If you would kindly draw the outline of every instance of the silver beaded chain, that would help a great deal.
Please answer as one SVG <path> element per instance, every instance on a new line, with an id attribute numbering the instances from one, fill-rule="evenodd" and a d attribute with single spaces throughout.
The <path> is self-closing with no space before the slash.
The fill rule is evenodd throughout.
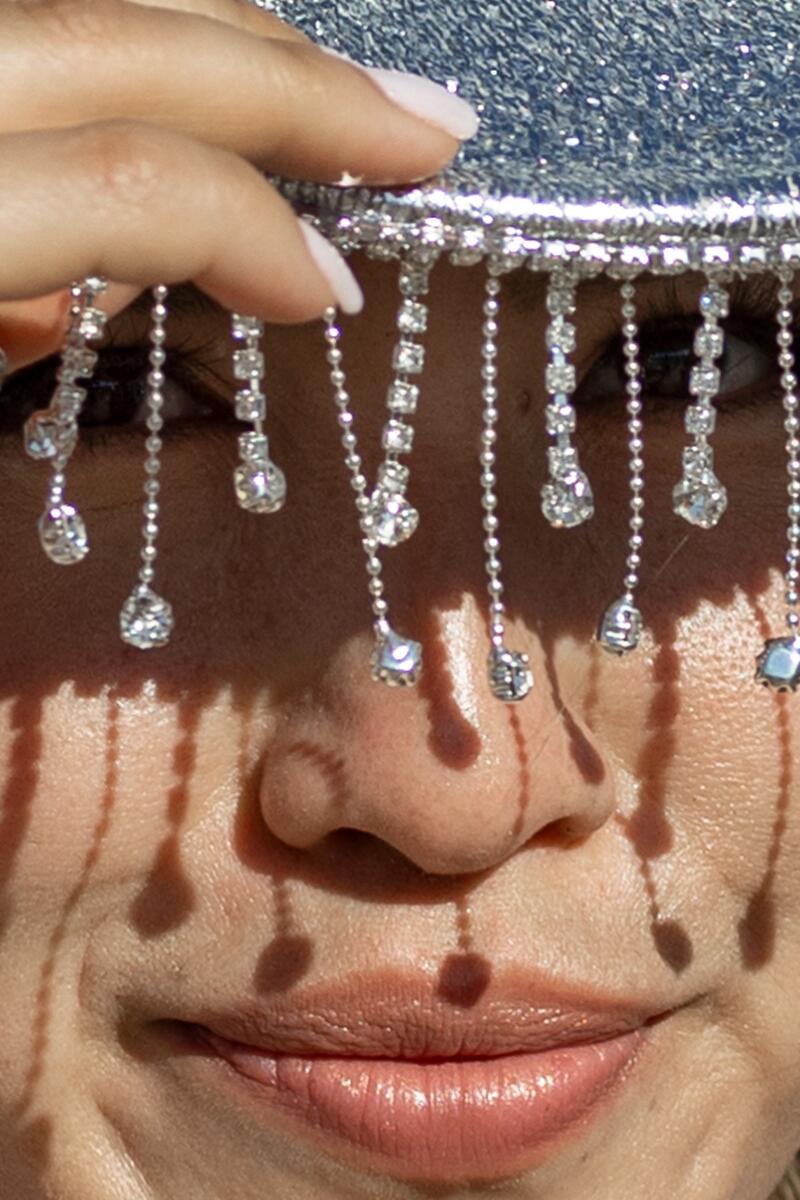
<path id="1" fill-rule="evenodd" d="M 500 280 L 491 272 L 486 279 L 482 333 L 482 382 L 483 424 L 480 456 L 483 517 L 485 564 L 488 583 L 491 647 L 488 662 L 490 687 L 497 698 L 508 703 L 522 700 L 532 689 L 533 679 L 527 654 L 510 651 L 505 644 L 506 631 L 500 556 L 499 519 L 497 515 L 496 472 L 496 452 L 499 390 L 498 385 L 497 350 Z"/>
<path id="2" fill-rule="evenodd" d="M 795 372 L 795 356 L 793 351 L 792 274 L 785 270 L 780 276 L 777 320 L 779 327 L 778 335 L 780 378 L 785 416 L 784 427 L 787 434 L 786 444 L 789 503 L 787 513 L 789 522 L 787 532 L 788 546 L 786 556 L 786 587 L 785 600 L 788 607 L 786 618 L 790 631 L 796 635 L 800 624 L 798 584 L 800 580 L 800 451 L 797 386 L 798 382 Z"/>
<path id="3" fill-rule="evenodd" d="M 326 359 L 330 367 L 330 377 L 345 456 L 345 465 L 350 473 L 365 554 L 376 642 L 373 658 L 373 678 L 393 686 L 411 685 L 417 681 L 422 661 L 421 645 L 395 632 L 388 622 L 388 604 L 385 598 L 380 547 L 371 519 L 372 503 L 354 429 L 354 417 L 346 384 L 341 345 L 341 329 L 336 320 L 336 309 L 328 308 L 324 315 L 324 334 L 327 347 Z"/>
<path id="4" fill-rule="evenodd" d="M 638 322 L 635 301 L 635 288 L 632 281 L 626 280 L 621 284 L 623 351 L 625 360 L 627 429 L 629 457 L 630 518 L 629 525 L 630 531 L 623 596 L 611 604 L 602 617 L 598 633 L 598 640 L 603 648 L 611 653 L 623 655 L 637 648 L 640 639 L 642 626 L 641 614 L 635 603 L 635 592 L 639 584 L 643 541 L 644 479 L 642 401 L 642 389 Z"/>
<path id="5" fill-rule="evenodd" d="M 144 467 L 145 471 L 141 559 L 137 585 L 120 612 L 120 633 L 123 641 L 139 649 L 151 649 L 166 645 L 175 626 L 171 605 L 155 593 L 151 586 L 155 577 L 160 508 L 159 504 L 163 417 L 165 375 L 163 369 L 166 359 L 164 344 L 166 338 L 165 323 L 167 315 L 166 301 L 168 290 L 165 285 L 156 285 L 152 290 L 153 299 L 149 337 L 151 344 L 147 380 L 146 455 Z"/>
<path id="6" fill-rule="evenodd" d="M 240 460 L 233 474 L 234 491 L 239 506 L 247 511 L 262 514 L 276 513 L 284 506 L 287 493 L 286 477 L 283 472 L 269 457 L 269 443 L 264 427 L 267 411 L 267 401 L 263 383 L 265 360 L 261 345 L 265 325 L 260 319 L 234 312 L 231 317 L 231 334 L 236 347 L 233 352 L 232 363 L 234 377 L 245 385 L 236 392 L 235 413 L 237 420 L 252 424 L 252 429 L 239 435 L 238 443 Z"/>

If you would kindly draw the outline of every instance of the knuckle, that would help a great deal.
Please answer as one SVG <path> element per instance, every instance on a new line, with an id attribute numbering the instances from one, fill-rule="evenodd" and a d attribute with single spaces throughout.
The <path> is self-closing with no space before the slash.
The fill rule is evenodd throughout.
<path id="1" fill-rule="evenodd" d="M 61 53 L 75 50 L 93 52 L 107 51 L 109 42 L 118 35 L 124 7 L 122 0 L 18 0 L 20 10 L 28 15 L 38 32 L 48 38 Z"/>
<path id="2" fill-rule="evenodd" d="M 80 170 L 89 180 L 95 203 L 104 209 L 111 207 L 117 212 L 122 209 L 136 215 L 163 195 L 166 180 L 174 169 L 174 148 L 165 143 L 175 140 L 157 127 L 133 120 L 119 119 L 98 122 L 75 130 L 72 137 L 73 153 L 77 156 Z"/>

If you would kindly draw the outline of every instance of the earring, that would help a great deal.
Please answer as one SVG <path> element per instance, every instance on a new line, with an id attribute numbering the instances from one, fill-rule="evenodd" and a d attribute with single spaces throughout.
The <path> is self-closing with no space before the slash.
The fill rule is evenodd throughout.
<path id="1" fill-rule="evenodd" d="M 397 459 L 412 450 L 414 431 L 407 418 L 416 411 L 420 389 L 407 376 L 420 374 L 424 366 L 425 348 L 413 339 L 427 328 L 427 308 L 419 298 L 428 292 L 429 266 L 405 263 L 401 268 L 399 283 L 402 298 L 397 319 L 400 338 L 395 347 L 392 362 L 394 375 L 387 397 L 389 417 L 382 434 L 384 460 L 379 468 L 376 487 L 368 495 L 368 482 L 362 468 L 351 405 L 342 364 L 341 331 L 333 308 L 327 310 L 324 318 L 327 355 L 346 464 L 356 498 L 374 617 L 375 645 L 372 658 L 372 678 L 391 686 L 415 685 L 422 668 L 422 645 L 396 632 L 390 625 L 379 551 L 381 546 L 396 546 L 413 534 L 418 524 L 418 512 L 405 500 L 410 470 Z"/>
<path id="2" fill-rule="evenodd" d="M 500 281 L 494 274 L 488 274 L 483 308 L 482 379 L 483 421 L 480 458 L 485 556 L 489 598 L 491 648 L 488 661 L 489 681 L 493 694 L 502 701 L 515 702 L 525 698 L 533 686 L 533 675 L 529 668 L 529 658 L 526 654 L 509 650 L 505 644 L 505 611 L 499 554 L 500 546 L 495 473 L 499 390 L 497 383 L 497 346 Z"/>
<path id="3" fill-rule="evenodd" d="M 699 300 L 702 323 L 695 336 L 694 349 L 699 361 L 691 370 L 689 390 L 696 400 L 688 406 L 685 416 L 685 427 L 694 442 L 683 451 L 683 477 L 673 490 L 673 506 L 675 513 L 690 523 L 705 529 L 711 529 L 719 522 L 727 507 L 727 492 L 714 473 L 714 455 L 708 439 L 715 429 L 716 420 L 714 401 L 719 391 L 721 378 L 720 369 L 714 364 L 724 351 L 724 332 L 717 323 L 729 315 L 729 296 L 719 281 L 709 280 Z"/>
<path id="4" fill-rule="evenodd" d="M 589 480 L 580 467 L 577 451 L 570 441 L 576 427 L 576 414 L 571 398 L 576 386 L 575 366 L 568 359 L 575 348 L 576 328 L 568 319 L 574 314 L 576 305 L 576 283 L 573 277 L 562 271 L 552 273 L 549 281 L 546 302 L 551 319 L 546 332 L 548 355 L 545 384 L 549 399 L 545 412 L 547 433 L 556 440 L 548 450 L 549 480 L 541 490 L 542 512 L 554 528 L 572 528 L 591 518 L 594 512 L 594 500 Z"/>
<path id="5" fill-rule="evenodd" d="M 263 389 L 264 357 L 259 344 L 264 332 L 263 323 L 256 318 L 232 313 L 231 331 L 234 341 L 245 344 L 233 352 L 233 372 L 236 379 L 247 384 L 236 393 L 235 410 L 237 420 L 252 423 L 253 429 L 239 436 L 240 462 L 234 472 L 234 490 L 239 505 L 245 510 L 258 513 L 273 513 L 279 511 L 285 502 L 287 489 L 285 475 L 269 458 L 268 440 L 263 428 L 266 415 L 266 397 Z"/>
<path id="6" fill-rule="evenodd" d="M 57 373 L 57 385 L 49 408 L 32 414 L 23 428 L 26 454 L 37 460 L 48 460 L 52 463 L 46 507 L 38 523 L 40 542 L 48 558 L 60 565 L 71 565 L 81 561 L 89 551 L 89 542 L 84 520 L 76 507 L 65 501 L 66 469 L 78 440 L 78 418 L 87 393 L 77 382 L 79 378 L 90 379 L 97 362 L 97 354 L 87 347 L 87 342 L 102 338 L 107 320 L 106 314 L 95 306 L 95 300 L 107 287 L 107 282 L 97 276 L 71 286 L 72 302 L 69 313 L 68 328 Z"/>
<path id="7" fill-rule="evenodd" d="M 137 584 L 120 612 L 120 633 L 123 641 L 139 649 L 145 650 L 162 647 L 167 644 L 174 627 L 173 611 L 170 604 L 154 592 L 151 586 L 155 576 L 156 544 L 159 531 L 160 455 L 162 447 L 161 431 L 163 427 L 162 411 L 164 400 L 163 390 L 165 379 L 163 371 L 166 355 L 164 350 L 167 288 L 158 284 L 152 291 L 153 301 L 149 336 L 151 344 L 149 355 L 150 370 L 147 376 L 147 427 L 143 516 L 141 560 Z"/>
<path id="8" fill-rule="evenodd" d="M 634 650 L 639 644 L 642 626 L 642 616 L 635 604 L 635 590 L 639 583 L 644 520 L 643 439 L 641 370 L 639 356 L 639 333 L 636 314 L 634 285 L 630 280 L 621 284 L 623 349 L 626 362 L 627 421 L 630 481 L 630 533 L 623 596 L 611 604 L 602 617 L 597 636 L 600 645 L 611 653 L 622 655 Z"/>
<path id="9" fill-rule="evenodd" d="M 796 691 L 800 683 L 800 617 L 798 613 L 800 573 L 800 449 L 797 385 L 792 327 L 793 277 L 790 269 L 782 268 L 779 273 L 778 308 L 777 312 L 780 377 L 785 415 L 784 428 L 787 434 L 786 447 L 789 503 L 787 511 L 788 519 L 785 583 L 785 600 L 788 608 L 786 619 L 790 632 L 789 636 L 767 640 L 756 661 L 756 681 L 781 692 Z"/>

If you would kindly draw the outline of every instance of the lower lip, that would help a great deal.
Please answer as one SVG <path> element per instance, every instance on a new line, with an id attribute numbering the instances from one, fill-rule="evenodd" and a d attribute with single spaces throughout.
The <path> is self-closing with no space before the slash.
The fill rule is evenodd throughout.
<path id="1" fill-rule="evenodd" d="M 249 1096 L 259 1116 L 266 1110 L 273 1128 L 276 1115 L 288 1114 L 302 1123 L 306 1134 L 337 1158 L 359 1169 L 376 1170 L 401 1179 L 451 1183 L 463 1179 L 499 1179 L 534 1168 L 583 1132 L 629 1074 L 646 1039 L 641 1029 L 605 1041 L 534 1053 L 515 1054 L 492 1059 L 414 1062 L 395 1059 L 271 1056 L 242 1044 L 228 1041 L 196 1025 L 199 1045 L 212 1048 L 234 1071 L 225 1073 L 240 1095 Z"/>

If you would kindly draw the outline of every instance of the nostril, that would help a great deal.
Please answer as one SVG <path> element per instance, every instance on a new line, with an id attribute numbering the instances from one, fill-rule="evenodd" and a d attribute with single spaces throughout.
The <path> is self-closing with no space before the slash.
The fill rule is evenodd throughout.
<path id="1" fill-rule="evenodd" d="M 542 847 L 568 849 L 579 848 L 587 839 L 592 831 L 582 823 L 578 822 L 571 816 L 559 818 L 542 827 L 530 838 L 527 844 L 532 847 Z"/>

